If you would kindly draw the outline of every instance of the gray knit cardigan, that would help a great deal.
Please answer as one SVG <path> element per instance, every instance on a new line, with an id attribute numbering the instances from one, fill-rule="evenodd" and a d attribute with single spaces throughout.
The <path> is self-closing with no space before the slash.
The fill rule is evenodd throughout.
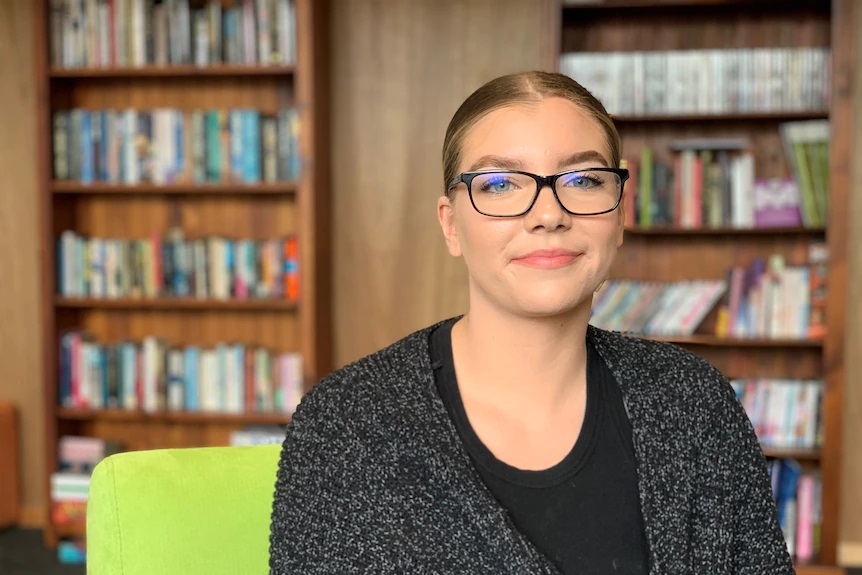
<path id="1" fill-rule="evenodd" d="M 471 462 L 435 386 L 428 341 L 431 326 L 331 374 L 304 397 L 288 429 L 277 474 L 270 540 L 270 574 L 422 573 L 481 574 L 559 574 L 558 570 L 515 528 L 503 507 L 491 496 Z M 650 574 L 794 574 L 778 523 L 763 456 L 751 425 L 727 380 L 713 366 L 676 346 L 623 336 L 589 326 L 587 335 L 618 380 L 632 426 L 638 469 L 640 500 L 650 552 Z"/>

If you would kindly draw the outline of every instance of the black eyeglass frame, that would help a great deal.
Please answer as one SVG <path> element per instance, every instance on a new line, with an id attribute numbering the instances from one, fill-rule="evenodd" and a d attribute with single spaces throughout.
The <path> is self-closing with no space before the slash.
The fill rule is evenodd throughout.
<path id="1" fill-rule="evenodd" d="M 621 202 L 625 183 L 629 177 L 629 170 L 622 168 L 613 168 L 599 167 L 597 168 L 585 168 L 567 171 L 547 176 L 542 176 L 519 170 L 487 170 L 467 172 L 463 172 L 449 183 L 448 191 L 462 182 L 466 185 L 471 204 L 476 211 L 484 216 L 501 218 L 518 217 L 525 215 L 532 209 L 543 187 L 549 187 L 559 205 L 566 213 L 576 216 L 595 216 L 612 212 L 618 208 Z M 534 196 L 526 209 L 520 213 L 509 215 L 494 215 L 483 212 L 476 206 L 472 193 L 472 181 L 478 176 L 492 173 L 514 173 L 530 177 L 536 182 L 537 186 Z M 561 177 L 578 172 L 606 172 L 616 174 L 620 179 L 620 189 L 616 202 L 612 208 L 600 212 L 582 213 L 572 212 L 565 207 L 557 194 L 554 183 Z"/>

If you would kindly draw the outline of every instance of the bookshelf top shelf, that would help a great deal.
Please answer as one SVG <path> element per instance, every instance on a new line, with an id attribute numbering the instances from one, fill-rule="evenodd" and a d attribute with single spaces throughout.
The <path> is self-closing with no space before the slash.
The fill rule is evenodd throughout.
<path id="1" fill-rule="evenodd" d="M 786 111 L 764 112 L 735 112 L 716 114 L 679 114 L 657 115 L 615 115 L 611 117 L 616 124 L 642 124 L 666 122 L 670 123 L 701 122 L 713 123 L 718 122 L 783 121 L 825 119 L 829 118 L 829 112 L 825 110 L 814 110 L 810 111 Z"/>
<path id="2" fill-rule="evenodd" d="M 222 300 L 183 298 L 76 298 L 57 297 L 54 304 L 58 308 L 95 309 L 156 310 L 224 310 L 247 311 L 294 311 L 297 307 L 297 303 L 282 299 L 244 299 Z"/>
<path id="3" fill-rule="evenodd" d="M 140 423 L 145 422 L 192 424 L 214 424 L 237 425 L 263 424 L 282 425 L 289 424 L 291 417 L 288 413 L 242 413 L 238 414 L 226 413 L 173 411 L 155 412 L 145 412 L 137 410 L 113 409 L 90 409 L 57 407 L 57 417 L 62 420 L 76 420 L 81 421 L 104 420 L 119 421 Z"/>
<path id="4" fill-rule="evenodd" d="M 829 3 L 818 0 L 563 0 L 562 5 L 563 10 L 578 10 L 605 11 L 625 9 L 687 8 L 725 7 L 762 9 L 767 8 L 777 9 L 790 7 L 813 8 L 824 9 L 828 13 Z"/>
<path id="5" fill-rule="evenodd" d="M 284 182 L 251 184 L 235 183 L 218 183 L 192 184 L 180 183 L 159 185 L 153 184 L 146 184 L 130 185 L 99 182 L 90 184 L 85 184 L 75 181 L 54 180 L 51 184 L 51 189 L 54 194 L 63 195 L 214 195 L 236 195 L 240 196 L 261 195 L 284 195 L 297 193 L 297 184 L 293 182 Z"/>
<path id="6" fill-rule="evenodd" d="M 202 67 L 187 65 L 165 66 L 124 67 L 102 68 L 50 68 L 48 77 L 59 79 L 93 79 L 104 78 L 109 79 L 199 77 L 267 77 L 290 76 L 295 73 L 295 65 L 215 65 Z"/>

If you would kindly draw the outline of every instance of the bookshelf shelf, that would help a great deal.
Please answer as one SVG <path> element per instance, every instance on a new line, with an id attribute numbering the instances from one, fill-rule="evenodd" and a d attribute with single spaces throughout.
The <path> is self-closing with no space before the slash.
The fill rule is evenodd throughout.
<path id="1" fill-rule="evenodd" d="M 88 421 L 101 420 L 143 423 L 170 423 L 195 425 L 200 424 L 222 424 L 230 426 L 260 424 L 285 425 L 290 422 L 291 416 L 285 413 L 243 413 L 239 414 L 206 412 L 155 412 L 151 413 L 138 410 L 62 408 L 57 408 L 57 416 L 59 420 L 76 421 Z"/>
<path id="2" fill-rule="evenodd" d="M 81 538 L 85 536 L 86 530 L 86 523 L 75 523 L 73 524 L 58 524 L 54 526 L 56 533 L 59 538 Z"/>
<path id="3" fill-rule="evenodd" d="M 192 310 L 213 311 L 222 310 L 245 311 L 295 311 L 298 307 L 297 303 L 288 300 L 270 299 L 222 300 L 182 298 L 156 298 L 152 299 L 134 298 L 101 299 L 97 298 L 75 298 L 57 297 L 54 304 L 58 308 L 94 309 L 113 309 L 132 310 L 136 309 L 157 310 Z"/>
<path id="4" fill-rule="evenodd" d="M 55 79 L 131 79 L 154 78 L 222 77 L 231 77 L 235 78 L 250 77 L 269 77 L 292 76 L 295 72 L 295 67 L 291 65 L 273 65 L 269 66 L 255 65 L 216 65 L 203 67 L 193 66 L 175 66 L 116 67 L 112 68 L 50 68 L 49 77 Z"/>
<path id="5" fill-rule="evenodd" d="M 842 568 L 833 566 L 812 564 L 795 564 L 796 574 L 799 575 L 846 575 L 846 571 Z"/>
<path id="6" fill-rule="evenodd" d="M 829 112 L 825 111 L 790 111 L 737 113 L 717 114 L 684 114 L 639 116 L 633 115 L 623 115 L 613 116 L 614 122 L 618 124 L 683 123 L 694 122 L 722 123 L 729 122 L 746 122 L 761 121 L 772 122 L 821 119 L 828 118 Z"/>
<path id="7" fill-rule="evenodd" d="M 742 228 L 711 227 L 693 228 L 663 227 L 648 227 L 632 226 L 625 229 L 626 233 L 640 235 L 663 236 L 679 236 L 683 237 L 696 236 L 746 236 L 792 235 L 809 236 L 821 236 L 826 233 L 824 228 L 786 227 Z"/>
<path id="8" fill-rule="evenodd" d="M 131 185 L 104 183 L 83 184 L 79 182 L 75 182 L 55 180 L 51 184 L 51 190 L 54 194 L 63 195 L 153 195 L 238 196 L 253 196 L 257 195 L 266 196 L 295 195 L 297 191 L 297 184 L 292 182 L 264 183 L 251 185 L 238 183 L 197 184 L 167 184 L 163 185 L 147 184 Z"/>
<path id="9" fill-rule="evenodd" d="M 637 336 L 655 341 L 659 341 L 684 345 L 743 348 L 819 348 L 823 346 L 823 341 L 818 339 L 757 338 L 729 338 L 711 335 L 700 335 L 696 334 L 689 336 Z"/>
<path id="10" fill-rule="evenodd" d="M 821 456 L 821 451 L 818 449 L 798 449 L 774 448 L 763 446 L 762 451 L 766 457 L 777 458 L 790 458 L 805 461 L 818 461 Z"/>

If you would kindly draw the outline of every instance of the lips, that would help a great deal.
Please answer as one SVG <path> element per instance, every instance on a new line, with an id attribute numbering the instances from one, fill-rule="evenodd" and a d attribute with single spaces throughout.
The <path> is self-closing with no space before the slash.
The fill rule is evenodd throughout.
<path id="1" fill-rule="evenodd" d="M 580 257 L 580 253 L 562 249 L 544 249 L 530 252 L 513 259 L 513 263 L 538 268 L 560 268 L 571 264 Z"/>

